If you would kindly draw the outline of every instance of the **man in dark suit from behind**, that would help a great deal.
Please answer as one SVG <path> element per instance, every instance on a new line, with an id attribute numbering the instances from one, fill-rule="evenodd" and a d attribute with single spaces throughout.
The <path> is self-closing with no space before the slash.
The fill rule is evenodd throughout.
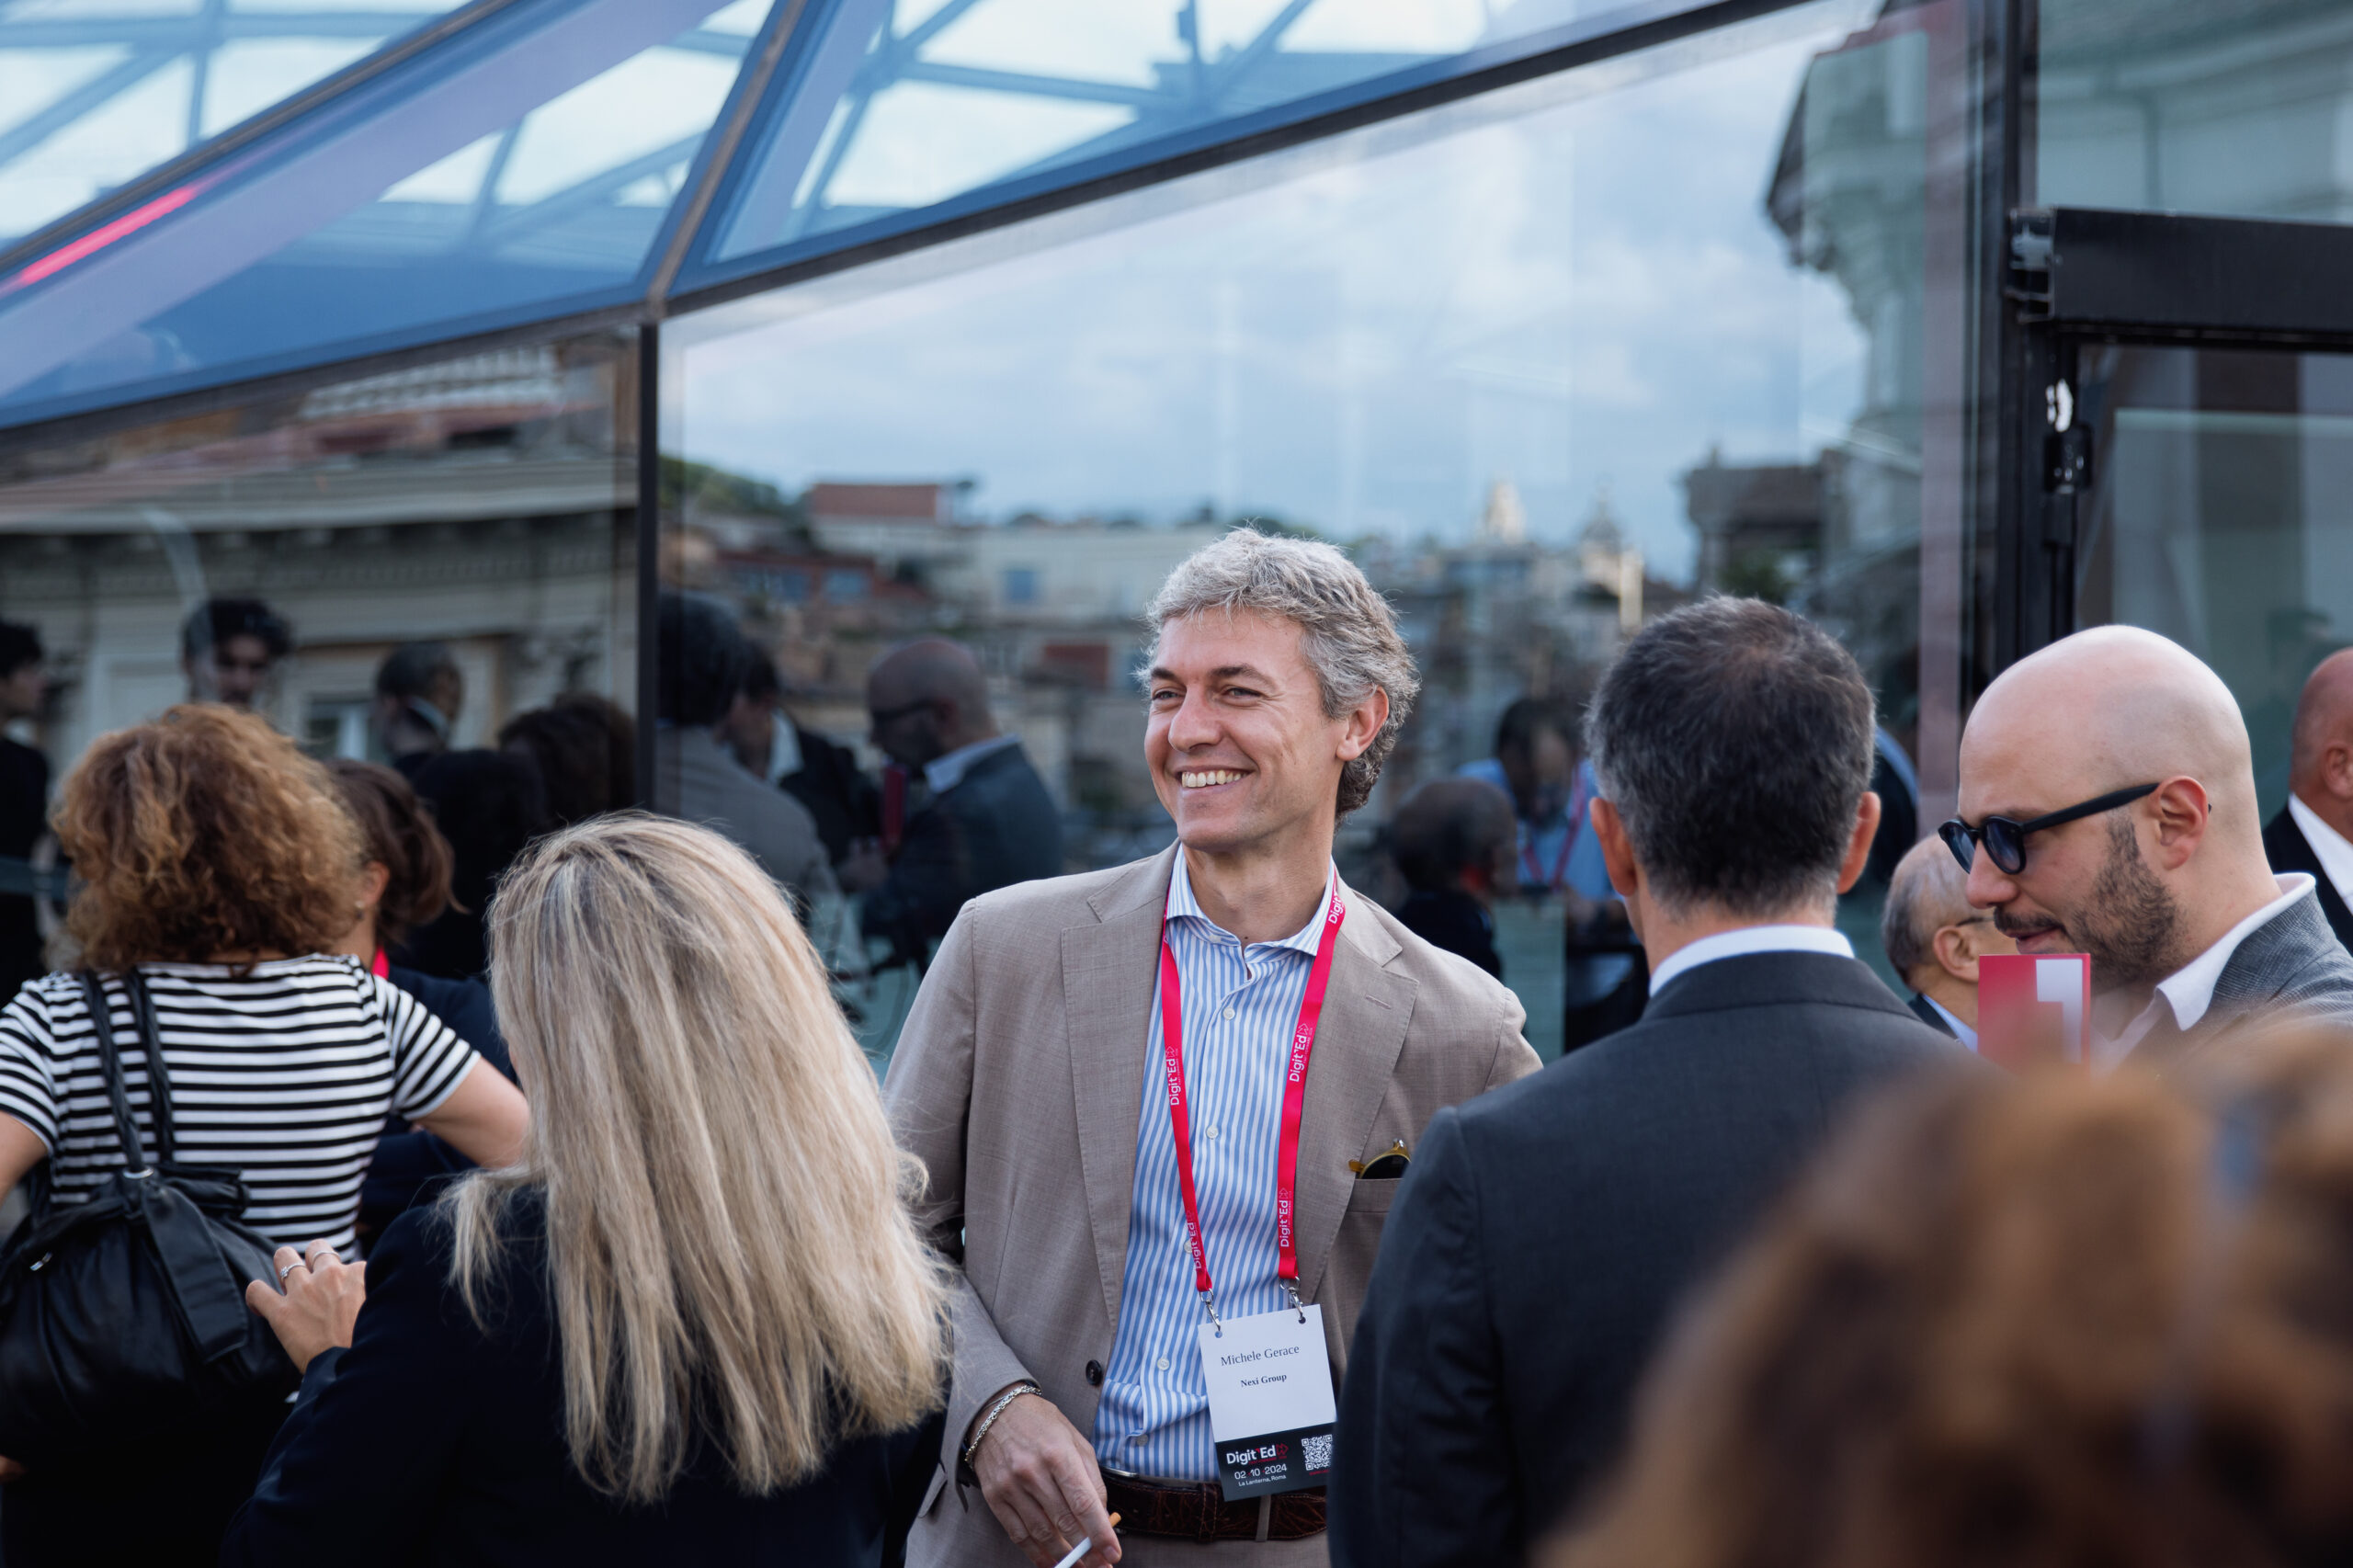
<path id="1" fill-rule="evenodd" d="M 1997 930 L 1993 912 L 1968 904 L 1965 875 L 1947 846 L 1933 835 L 1914 845 L 1895 865 L 1882 913 L 1881 940 L 1890 965 L 1914 993 L 1907 1005 L 1926 1024 L 1977 1050 L 1979 960 L 1988 953 L 2015 954 L 2016 943 Z"/>
<path id="2" fill-rule="evenodd" d="M 2289 801 L 2266 827 L 2262 839 L 2272 872 L 2303 872 L 2315 877 L 2320 908 L 2339 943 L 2353 950 L 2353 650 L 2342 650 L 2322 662 L 2305 682 L 2293 720 Z"/>
<path id="3" fill-rule="evenodd" d="M 943 639 L 924 639 L 901 646 L 878 662 L 869 676 L 868 698 L 872 740 L 877 748 L 927 785 L 931 799 L 908 820 L 896 856 L 876 881 L 872 852 L 852 857 L 844 872 L 845 885 L 868 888 L 860 916 L 864 933 L 891 939 L 896 960 L 922 964 L 967 900 L 1000 887 L 1063 873 L 1061 814 L 1016 737 L 999 733 L 991 711 L 984 673 L 967 648 Z"/>
<path id="4" fill-rule="evenodd" d="M 1908 1013 L 1833 927 L 1836 894 L 1861 874 L 1881 813 L 1867 787 L 1873 766 L 1873 699 L 1852 658 L 1834 639 L 1790 613 L 1752 599 L 1713 598 L 1664 617 L 1636 636 L 1604 679 L 1586 722 L 1602 793 L 1592 812 L 1610 874 L 1652 962 L 1653 998 L 1641 1022 L 1433 1119 L 1392 1213 L 1347 1365 L 1333 1497 L 1334 1562 L 1341 1568 L 1466 1568 L 1526 1561 L 1529 1545 L 1573 1509 L 1621 1449 L 1634 1386 L 1680 1299 L 1733 1247 L 1859 1092 L 1966 1052 Z"/>

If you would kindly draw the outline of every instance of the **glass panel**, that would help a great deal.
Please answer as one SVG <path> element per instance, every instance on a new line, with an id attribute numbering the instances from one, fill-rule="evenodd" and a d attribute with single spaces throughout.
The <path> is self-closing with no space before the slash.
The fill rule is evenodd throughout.
<path id="1" fill-rule="evenodd" d="M 2083 349 L 2076 415 L 2093 432 L 2093 488 L 2079 503 L 2079 622 L 2127 622 L 2158 631 L 2200 654 L 2231 687 L 2249 724 L 2263 813 L 2281 809 L 2288 794 L 2291 718 L 2304 680 L 2323 657 L 2353 642 L 2353 357 L 2104 345 Z"/>
<path id="2" fill-rule="evenodd" d="M 1139 161 L 1146 144 L 1480 51 L 1505 51 L 1532 36 L 1628 6 L 1602 0 L 1177 0 L 1106 6 L 1097 0 L 840 0 L 805 53 L 791 94 L 717 230 L 716 258 L 732 258 L 942 203 L 971 191 L 1093 160 Z"/>
<path id="3" fill-rule="evenodd" d="M 215 0 L 0 0 L 0 246 L 59 219 L 200 142 L 297 93 L 456 6 L 456 0 L 281 0 L 267 4 Z"/>
<path id="4" fill-rule="evenodd" d="M 767 0 L 551 0 L 516 6 L 153 201 L 0 278 L 0 424 L 328 359 L 430 334 L 448 335 L 626 290 L 638 276 L 706 131 L 728 95 Z"/>
<path id="5" fill-rule="evenodd" d="M 449 916 L 411 945 L 411 962 L 440 973 L 478 968 L 482 893 L 529 831 L 634 800 L 630 718 L 635 708 L 634 348 L 627 336 L 596 336 L 487 354 L 0 456 L 0 620 L 32 627 L 44 651 L 49 691 L 29 714 L 17 711 L 22 687 L 0 687 L 0 725 L 46 756 L 53 786 L 93 739 L 197 694 L 250 705 L 317 754 L 393 762 L 432 802 L 457 850 L 461 898 L 477 913 Z M 28 957 L 24 901 L 0 891 L 0 985 L 12 994 Z M 0 822 L 0 890 L 26 858 L 54 865 L 33 824 Z M 439 733 L 405 704 L 421 686 L 448 723 Z M 221 628 L 191 656 L 189 626 Z M 395 680 L 402 648 L 416 683 Z M 53 931 L 57 910 L 44 903 L 37 917 Z"/>
<path id="6" fill-rule="evenodd" d="M 2220 215 L 2332 222 L 2353 218 L 2353 165 L 2345 129 L 2353 111 L 2353 11 L 2336 0 L 2040 0 L 2040 51 L 2036 110 L 2036 204 L 2143 209 Z"/>
<path id="7" fill-rule="evenodd" d="M 1927 199 L 1930 69 L 1958 69 L 1957 6 L 1923 6 L 1873 26 L 1872 7 L 1818 3 L 1699 39 L 675 320 L 665 329 L 665 450 L 720 490 L 684 499 L 663 559 L 671 582 L 723 596 L 782 671 L 783 706 L 799 726 L 856 747 L 870 769 L 865 671 L 892 641 L 943 628 L 976 651 L 994 701 L 1063 809 L 1069 867 L 1115 865 L 1169 841 L 1142 757 L 1137 613 L 1177 561 L 1237 521 L 1309 531 L 1345 544 L 1402 614 L 1428 686 L 1371 805 L 1344 826 L 1344 873 L 1392 903 L 1406 892 L 1377 835 L 1420 783 L 1492 763 L 1503 712 L 1524 696 L 1570 710 L 1633 626 L 1701 591 L 1730 588 L 1782 598 L 1838 630 L 1879 685 L 1892 736 L 1909 750 L 1917 707 L 1926 360 L 1935 349 L 1922 289 L 1959 217 Z M 1522 783 L 1525 894 L 1496 908 L 1497 946 L 1548 1052 L 1590 1030 L 1629 964 L 1573 923 L 1561 884 L 1606 896 L 1597 854 L 1563 838 L 1574 758 L 1563 747 Z M 876 584 L 854 608 L 813 603 L 818 572 L 847 565 Z M 887 1046 L 895 993 L 869 1011 L 870 1041 Z M 1876 905 L 1866 893 L 1849 922 L 1876 954 Z"/>

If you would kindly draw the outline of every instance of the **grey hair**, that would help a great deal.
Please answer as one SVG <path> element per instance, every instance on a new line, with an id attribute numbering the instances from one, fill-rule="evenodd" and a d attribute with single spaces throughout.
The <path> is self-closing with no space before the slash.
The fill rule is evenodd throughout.
<path id="1" fill-rule="evenodd" d="M 1419 677 L 1391 607 L 1343 552 L 1327 543 L 1272 536 L 1241 527 L 1198 551 L 1176 567 L 1146 608 L 1146 620 L 1154 628 L 1212 609 L 1254 612 L 1293 621 L 1302 629 L 1302 652 L 1317 676 L 1325 716 L 1337 717 L 1362 702 L 1376 688 L 1387 693 L 1388 719 L 1365 751 L 1344 766 L 1337 790 L 1337 812 L 1343 816 L 1366 803 L 1420 688 Z"/>
<path id="2" fill-rule="evenodd" d="M 1970 920 L 1976 913 L 1966 897 L 1966 875 L 1942 840 L 1932 835 L 1913 846 L 1893 872 L 1881 921 L 1881 939 L 1891 967 L 1908 983 L 1914 971 L 1937 961 L 1933 940 L 1938 929 Z"/>

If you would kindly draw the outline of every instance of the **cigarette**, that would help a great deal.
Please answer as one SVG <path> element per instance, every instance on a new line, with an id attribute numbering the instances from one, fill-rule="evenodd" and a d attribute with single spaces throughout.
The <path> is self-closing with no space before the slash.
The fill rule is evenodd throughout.
<path id="1" fill-rule="evenodd" d="M 1084 1538 L 1056 1564 L 1054 1568 L 1074 1568 L 1092 1547 L 1091 1539 Z M 1108 1521 L 1114 1528 L 1120 1522 L 1120 1515 L 1115 1512 L 1108 1516 Z"/>

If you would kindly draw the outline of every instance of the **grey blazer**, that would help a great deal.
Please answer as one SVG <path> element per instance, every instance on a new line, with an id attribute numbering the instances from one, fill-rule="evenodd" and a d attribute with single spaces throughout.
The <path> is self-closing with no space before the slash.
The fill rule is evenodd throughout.
<path id="1" fill-rule="evenodd" d="M 1091 1436 L 1101 1380 L 1119 1320 L 1142 1104 L 1153 1052 L 1149 1028 L 1161 921 L 1176 852 L 1105 871 L 1024 883 L 973 898 L 955 919 L 911 1009 L 884 1086 L 886 1108 L 900 1144 L 921 1160 L 928 1178 L 916 1213 L 925 1233 L 956 1262 L 953 1369 L 942 1455 L 944 1476 L 954 1476 L 961 1440 L 983 1403 L 1012 1381 L 1031 1379 L 1082 1434 Z M 1358 1178 L 1348 1162 L 1372 1160 L 1402 1139 L 1413 1152 L 1439 1109 L 1535 1072 L 1540 1062 L 1522 1037 L 1523 1010 L 1509 990 L 1466 960 L 1429 947 L 1372 901 L 1350 891 L 1304 1100 L 1297 1197 L 1301 1282 L 1306 1299 L 1321 1303 L 1336 1381 L 1399 1181 Z M 939 1484 L 926 1502 L 909 1543 L 909 1564 L 1025 1565 L 976 1488 Z"/>
<path id="2" fill-rule="evenodd" d="M 2203 1066 L 2256 1037 L 2266 1024 L 2302 1019 L 2353 1028 L 2353 960 L 2333 933 L 2313 892 L 2307 893 L 2241 940 L 2216 982 L 2208 1011 L 2186 1035 L 2166 1028 L 2134 1050 L 2130 1060 L 2166 1072 L 2191 1062 Z"/>

